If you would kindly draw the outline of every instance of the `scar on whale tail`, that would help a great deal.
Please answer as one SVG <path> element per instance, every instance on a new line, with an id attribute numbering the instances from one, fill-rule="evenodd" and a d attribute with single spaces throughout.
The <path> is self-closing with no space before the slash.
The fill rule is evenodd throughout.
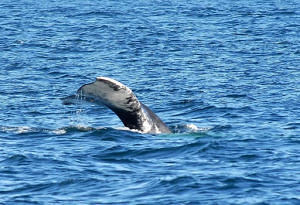
<path id="1" fill-rule="evenodd" d="M 117 81 L 107 77 L 97 77 L 95 82 L 90 83 L 84 85 L 79 88 L 77 92 L 77 96 L 81 99 L 98 104 L 103 104 L 112 110 L 120 119 L 126 127 L 140 131 L 144 133 L 171 133 L 170 129 L 166 126 L 162 120 L 153 112 L 147 106 L 140 102 L 130 88 Z M 63 99 L 64 104 L 68 104 L 70 99 L 74 98 L 76 96 L 74 95 Z"/>

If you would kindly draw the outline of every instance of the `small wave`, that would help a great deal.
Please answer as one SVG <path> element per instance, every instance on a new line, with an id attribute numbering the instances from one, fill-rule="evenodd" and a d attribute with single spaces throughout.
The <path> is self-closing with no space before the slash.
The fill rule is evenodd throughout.
<path id="1" fill-rule="evenodd" d="M 219 114 L 225 114 L 230 113 L 228 114 L 244 113 L 242 112 L 249 113 L 253 113 L 254 111 L 254 109 L 252 107 L 248 106 L 234 107 L 236 106 L 216 106 L 212 105 L 204 106 L 192 105 L 194 106 L 187 107 L 180 111 L 173 114 L 173 117 L 180 117 L 187 116 L 190 118 L 194 118 L 192 117 L 199 118 L 199 115 L 203 116 L 204 115 L 210 115 L 208 116 Z"/>
<path id="2" fill-rule="evenodd" d="M 133 163 L 141 161 L 147 160 L 151 161 L 151 159 L 168 159 L 169 157 L 173 157 L 177 156 L 178 159 L 184 156 L 189 156 L 195 154 L 201 154 L 208 151 L 222 149 L 223 147 L 219 143 L 214 141 L 200 140 L 193 140 L 181 141 L 180 139 L 181 143 L 179 144 L 173 144 L 159 145 L 159 147 L 148 147 L 144 145 L 141 145 L 137 147 L 131 147 L 129 148 L 123 145 L 119 144 L 108 148 L 99 152 L 95 155 L 93 157 L 98 160 L 102 160 L 106 161 L 122 163 Z"/>
<path id="3" fill-rule="evenodd" d="M 238 188 L 247 187 L 251 187 L 255 185 L 256 187 L 260 182 L 260 180 L 252 178 L 241 176 L 237 176 L 235 177 L 225 177 L 224 179 L 220 180 L 222 184 L 219 188 L 219 189 L 224 190 Z"/>
<path id="4" fill-rule="evenodd" d="M 172 129 L 174 133 L 204 133 L 214 128 L 210 127 L 199 127 L 196 125 L 192 123 L 191 124 L 187 124 L 181 125 L 171 126 L 171 130 Z"/>
<path id="5" fill-rule="evenodd" d="M 197 184 L 197 180 L 194 177 L 190 176 L 165 176 L 167 177 L 163 177 L 160 181 L 161 185 L 172 185 L 170 186 L 179 185 L 181 186 L 186 185 Z"/>
<path id="6" fill-rule="evenodd" d="M 215 126 L 215 127 L 210 130 L 212 131 L 224 131 L 232 128 L 232 126 L 230 125 L 219 125 Z"/>
<path id="7" fill-rule="evenodd" d="M 137 130 L 133 130 L 126 127 L 118 127 L 114 128 L 102 127 L 98 127 L 96 128 L 88 126 L 82 125 L 73 125 L 69 126 L 55 129 L 42 128 L 38 128 L 26 126 L 15 126 L 17 127 L 11 126 L 0 126 L 0 132 L 11 133 L 21 135 L 26 134 L 30 134 L 41 133 L 48 134 L 63 135 L 72 133 L 83 132 L 92 132 L 97 135 L 100 133 L 102 134 L 107 131 L 112 132 L 110 133 L 117 132 L 116 135 L 120 135 L 120 132 L 129 133 L 132 135 L 132 133 L 134 133 L 140 136 L 140 135 L 144 134 Z M 174 133 L 204 133 L 214 128 L 212 127 L 198 127 L 197 125 L 190 123 L 192 124 L 178 125 L 174 126 L 170 126 L 170 128 L 173 132 Z"/>
<path id="8" fill-rule="evenodd" d="M 108 17 L 122 15 L 122 13 L 121 12 L 113 11 L 86 11 L 88 12 L 77 13 L 69 15 L 67 16 L 70 17 L 75 17 L 80 16 L 78 17 L 85 16 L 101 16 Z"/>
<path id="9" fill-rule="evenodd" d="M 234 98 L 242 98 L 249 97 L 245 94 L 227 94 L 229 95 L 225 95 L 225 97 Z"/>
<path id="10" fill-rule="evenodd" d="M 198 127 L 194 124 L 187 124 L 186 127 L 192 131 L 198 131 L 205 132 L 210 130 L 212 128 L 206 127 Z"/>
<path id="11" fill-rule="evenodd" d="M 36 129 L 32 128 L 31 128 L 27 126 L 13 127 L 9 127 L 1 126 L 0 129 L 0 131 L 5 132 L 12 132 L 18 134 L 20 134 L 32 132 Z"/>
<path id="12" fill-rule="evenodd" d="M 7 133 L 22 134 L 27 134 L 42 133 L 53 134 L 62 135 L 68 133 L 75 132 L 87 132 L 92 131 L 97 129 L 95 128 L 79 125 L 77 126 L 72 126 L 55 129 L 39 128 L 30 127 L 26 126 L 14 127 L 4 126 L 0 126 L 0 131 Z"/>
<path id="13" fill-rule="evenodd" d="M 112 141 L 124 141 L 129 140 L 140 139 L 145 137 L 149 137 L 150 134 L 141 133 L 141 132 L 137 130 L 133 130 L 126 127 L 118 127 L 114 128 L 108 127 L 94 127 L 83 125 L 73 125 L 69 126 L 55 129 L 44 128 L 40 128 L 25 126 L 19 126 L 14 127 L 6 126 L 0 126 L 0 132 L 11 134 L 31 136 L 44 136 L 63 135 L 78 134 L 83 133 L 84 136 L 94 136 L 101 137 L 101 140 Z M 175 125 L 169 126 L 173 133 L 169 134 L 159 134 L 159 136 L 168 137 L 177 137 L 175 136 L 184 137 L 191 137 L 195 138 L 200 137 L 207 136 L 209 131 L 221 131 L 232 127 L 230 125 L 226 126 L 213 126 L 201 127 L 191 123 L 188 124 L 179 125 Z"/>
<path id="14" fill-rule="evenodd" d="M 298 122 L 294 123 L 289 123 L 285 126 L 287 127 L 284 127 L 284 129 L 291 130 L 295 130 L 300 128 L 300 123 L 296 123 Z"/>
<path id="15" fill-rule="evenodd" d="M 81 125 L 77 125 L 75 126 L 71 126 L 56 130 L 57 131 L 63 130 L 66 132 L 64 133 L 75 132 L 73 131 L 78 132 L 87 132 L 97 130 L 97 129 L 92 127 Z M 101 129 L 100 127 L 99 129 Z"/>
<path id="16" fill-rule="evenodd" d="M 14 155 L 9 157 L 1 161 L 0 163 L 8 164 L 13 165 L 20 165 L 28 163 L 29 159 L 29 158 L 24 155 L 20 154 L 16 154 Z"/>
<path id="17" fill-rule="evenodd" d="M 37 182 L 33 181 L 29 183 L 25 183 L 17 187 L 13 187 L 9 188 L 6 190 L 1 190 L 0 192 L 1 194 L 14 193 L 32 193 L 44 191 L 50 192 L 54 192 L 58 189 L 63 189 L 61 188 L 70 189 L 79 185 L 91 186 L 92 185 L 96 183 L 94 182 L 101 182 L 99 179 L 95 178 L 80 179 L 76 178 L 67 178 L 63 180 L 52 180 L 48 182 L 38 181 Z M 16 203 L 11 203 L 14 204 Z"/>

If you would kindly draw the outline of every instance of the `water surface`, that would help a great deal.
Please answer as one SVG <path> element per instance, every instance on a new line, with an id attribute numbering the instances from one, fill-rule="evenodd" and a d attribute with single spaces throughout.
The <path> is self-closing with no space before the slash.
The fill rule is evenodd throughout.
<path id="1" fill-rule="evenodd" d="M 0 203 L 7 204 L 300 204 L 300 180 L 299 130 L 300 124 L 300 81 L 299 2 L 291 0 L 283 1 L 227 1 L 223 0 L 211 1 L 109 1 L 35 1 L 29 0 L 13 1 L 3 0 L 0 4 L 0 80 Z M 73 94 L 83 84 L 94 81 L 96 76 L 106 76 L 116 79 L 131 88 L 140 100 L 158 114 L 175 133 L 158 135 L 143 134 L 126 130 L 115 114 L 105 107 L 85 103 L 69 106 L 63 105 L 60 98 Z"/>

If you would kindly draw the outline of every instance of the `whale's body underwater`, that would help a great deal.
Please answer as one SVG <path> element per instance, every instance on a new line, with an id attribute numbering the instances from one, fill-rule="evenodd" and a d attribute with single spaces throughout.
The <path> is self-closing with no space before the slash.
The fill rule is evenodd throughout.
<path id="1" fill-rule="evenodd" d="M 105 77 L 97 77 L 95 82 L 90 83 L 82 86 L 78 89 L 77 94 L 77 99 L 81 99 L 98 104 L 103 104 L 109 108 L 118 116 L 125 126 L 131 129 L 137 130 L 144 133 L 171 133 L 170 129 L 168 128 L 162 120 L 145 105 L 139 101 L 131 89 L 119 82 L 113 79 Z M 63 99 L 64 103 L 68 104 L 70 99 L 75 97 L 75 95 Z"/>

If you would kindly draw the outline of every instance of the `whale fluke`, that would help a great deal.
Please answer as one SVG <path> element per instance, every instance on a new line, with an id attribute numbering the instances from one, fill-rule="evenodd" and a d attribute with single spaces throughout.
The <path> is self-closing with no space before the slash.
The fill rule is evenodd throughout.
<path id="1" fill-rule="evenodd" d="M 131 129 L 137 130 L 144 133 L 172 133 L 169 129 L 157 115 L 150 110 L 147 106 L 140 102 L 130 88 L 115 80 L 107 77 L 97 77 L 95 82 L 90 83 L 82 86 L 78 89 L 77 93 L 78 99 L 86 100 L 87 101 L 98 104 L 103 104 L 109 108 L 118 116 L 125 126 Z M 72 99 L 74 99 L 74 95 L 64 99 L 64 104 L 68 104 L 72 103 Z"/>

